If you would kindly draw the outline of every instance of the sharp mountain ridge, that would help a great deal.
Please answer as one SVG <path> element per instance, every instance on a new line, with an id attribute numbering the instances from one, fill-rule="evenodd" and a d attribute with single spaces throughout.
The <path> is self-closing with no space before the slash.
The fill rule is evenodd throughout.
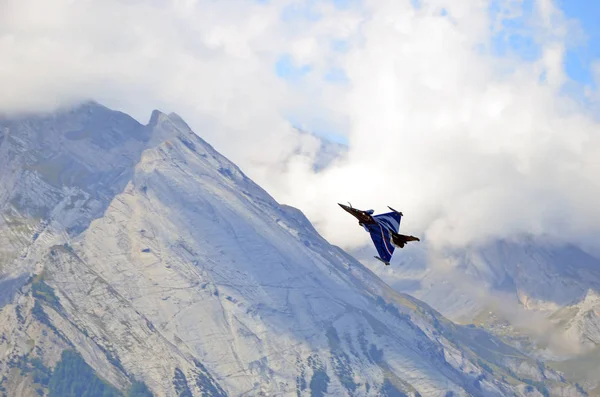
<path id="1" fill-rule="evenodd" d="M 0 120 L 0 396 L 64 395 L 64 390 L 80 390 L 87 395 L 223 396 L 585 396 L 584 390 L 565 381 L 561 374 L 476 327 L 455 325 L 429 306 L 409 295 L 398 293 L 352 257 L 323 239 L 299 210 L 278 203 L 231 162 L 195 134 L 179 116 L 153 111 L 149 124 L 143 125 L 126 115 L 93 102 L 52 114 Z M 86 386 L 76 379 L 90 379 Z"/>

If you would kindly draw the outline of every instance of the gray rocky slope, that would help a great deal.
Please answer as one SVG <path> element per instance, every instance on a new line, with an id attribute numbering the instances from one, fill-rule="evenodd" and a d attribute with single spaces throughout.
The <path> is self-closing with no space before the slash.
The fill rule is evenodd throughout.
<path id="1" fill-rule="evenodd" d="M 325 242 L 299 210 L 281 205 L 193 132 L 177 115 L 155 112 L 146 126 L 125 115 L 92 102 L 51 115 L 0 119 L 0 392 L 12 397 L 48 394 L 48 388 L 18 366 L 36 360 L 51 372 L 65 349 L 76 350 L 102 379 L 124 392 L 134 379 L 145 382 L 156 396 L 293 396 L 468 396 L 575 396 L 585 394 L 549 368 L 475 327 L 455 325 L 420 300 L 396 292 L 345 252 Z"/>
<path id="2" fill-rule="evenodd" d="M 600 397 L 600 259 L 573 245 L 560 244 L 544 238 L 523 237 L 518 241 L 495 241 L 482 246 L 465 248 L 459 251 L 433 256 L 428 252 L 426 243 L 406 249 L 390 268 L 382 268 L 368 258 L 371 253 L 364 250 L 353 253 L 395 290 L 412 295 L 430 305 L 452 320 L 462 323 L 474 323 L 489 330 L 510 344 L 548 362 L 591 391 L 591 395 Z"/>

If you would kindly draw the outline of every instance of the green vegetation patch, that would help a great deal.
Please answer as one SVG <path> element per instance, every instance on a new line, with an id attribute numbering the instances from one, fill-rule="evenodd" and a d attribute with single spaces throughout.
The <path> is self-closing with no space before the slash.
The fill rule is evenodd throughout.
<path id="1" fill-rule="evenodd" d="M 61 359 L 57 364 L 52 374 L 49 384 L 49 397 L 123 397 L 122 393 L 117 389 L 97 376 L 92 368 L 83 359 L 79 353 L 71 350 L 66 350 L 62 352 Z"/>
<path id="2" fill-rule="evenodd" d="M 62 311 L 62 307 L 58 298 L 55 293 L 53 288 L 46 284 L 44 280 L 44 273 L 34 276 L 32 283 L 32 294 L 34 298 L 38 299 L 43 301 L 58 311 Z"/>
<path id="3" fill-rule="evenodd" d="M 145 383 L 137 381 L 134 381 L 128 392 L 127 397 L 153 397 L 153 395 Z"/>
<path id="4" fill-rule="evenodd" d="M 178 368 L 176 368 L 175 371 L 173 382 L 178 397 L 192 397 L 191 389 L 190 391 L 185 374 Z"/>
<path id="5" fill-rule="evenodd" d="M 57 364 L 50 378 L 48 385 L 50 397 L 153 397 L 152 393 L 144 382 L 134 381 L 125 394 L 104 380 L 98 377 L 94 369 L 87 364 L 80 354 L 72 350 L 66 350 L 62 352 L 61 359 Z"/>
<path id="6" fill-rule="evenodd" d="M 313 374 L 310 381 L 309 385 L 311 392 L 311 396 L 318 397 L 322 397 L 326 395 L 328 391 L 328 386 L 330 379 L 326 372 L 324 367 L 317 355 L 313 355 L 308 357 L 308 362 L 309 366 L 313 369 Z"/>

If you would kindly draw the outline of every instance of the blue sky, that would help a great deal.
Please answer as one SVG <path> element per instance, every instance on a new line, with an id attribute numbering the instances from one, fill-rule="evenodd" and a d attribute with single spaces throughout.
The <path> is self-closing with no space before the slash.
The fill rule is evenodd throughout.
<path id="1" fill-rule="evenodd" d="M 576 81 L 585 84 L 593 84 L 590 66 L 594 60 L 600 60 L 600 1 L 590 0 L 555 0 L 555 4 L 563 11 L 568 18 L 577 20 L 586 36 L 584 42 L 569 49 L 566 56 L 565 65 L 568 75 Z M 532 60 L 539 56 L 539 49 L 527 34 L 525 19 L 533 10 L 533 0 L 523 0 L 524 18 L 518 18 L 505 22 L 505 31 L 499 34 L 495 39 L 495 51 L 499 54 L 503 54 L 509 51 L 517 51 L 523 58 Z M 289 56 L 283 54 L 276 66 L 277 74 L 283 78 L 294 80 L 301 77 L 312 70 L 310 65 L 294 65 Z M 302 18 L 313 20 L 319 19 L 319 15 L 314 10 L 312 6 L 317 0 L 308 0 L 301 6 L 297 5 L 288 8 L 282 17 L 287 20 Z M 324 78 L 333 82 L 344 81 L 343 70 L 334 70 Z M 343 9 L 357 2 L 356 0 L 331 0 L 339 8 Z M 331 44 L 342 52 L 344 48 L 344 42 L 335 42 Z M 497 12 L 495 2 L 492 2 L 490 13 Z M 419 7 L 419 1 L 413 0 L 414 6 Z"/>
<path id="2" fill-rule="evenodd" d="M 586 85 L 596 89 L 591 67 L 594 62 L 600 60 L 600 5 L 600 1 L 594 0 L 555 0 L 555 5 L 562 10 L 567 18 L 576 21 L 584 34 L 583 40 L 570 44 L 565 57 L 565 69 L 568 77 L 576 83 L 575 88 L 571 86 L 568 92 L 572 95 L 583 97 L 583 89 Z M 534 0 L 522 0 L 523 16 L 504 21 L 503 28 L 493 39 L 492 50 L 495 55 L 502 56 L 510 53 L 515 54 L 527 61 L 532 61 L 541 56 L 540 48 L 530 35 L 531 31 L 526 22 L 534 8 Z M 360 0 L 307 0 L 287 8 L 281 17 L 287 21 L 303 20 L 315 21 L 321 18 L 313 6 L 319 1 L 332 1 L 336 7 L 341 9 L 357 4 Z M 303 77 L 316 70 L 309 64 L 296 64 L 289 54 L 282 54 L 274 66 L 274 70 L 277 75 L 292 84 L 301 84 Z M 343 69 L 333 67 L 321 76 L 326 82 L 333 84 L 344 84 L 348 81 Z M 325 136 L 338 142 L 345 142 L 342 136 L 331 131 L 312 131 L 320 135 Z M 345 51 L 347 43 L 341 41 L 334 41 L 330 44 L 335 51 Z M 500 11 L 496 1 L 492 0 L 490 11 L 492 15 L 496 14 Z M 420 6 L 419 0 L 411 0 L 416 8 Z"/>
<path id="3" fill-rule="evenodd" d="M 567 18 L 576 21 L 584 34 L 583 41 L 579 43 L 572 43 L 566 54 L 565 61 L 565 69 L 568 76 L 578 83 L 595 87 L 591 70 L 591 65 L 594 60 L 600 60 L 600 24 L 600 2 L 592 0 L 555 0 L 555 5 L 562 10 Z M 494 39 L 495 51 L 500 55 L 509 51 L 518 53 L 523 59 L 533 60 L 540 56 L 539 48 L 528 34 L 528 30 L 525 23 L 525 18 L 530 15 L 533 9 L 533 0 L 523 0 L 524 18 L 518 18 L 508 21 L 504 25 L 506 29 Z M 495 3 L 490 10 L 493 14 L 496 10 Z"/>
<path id="4" fill-rule="evenodd" d="M 586 35 L 586 40 L 582 45 L 572 49 L 567 53 L 566 62 L 566 69 L 569 76 L 573 79 L 579 82 L 592 85 L 593 80 L 590 68 L 590 64 L 595 60 L 600 60 L 600 2 L 595 0 L 560 0 L 558 4 L 568 17 L 577 19 Z"/>

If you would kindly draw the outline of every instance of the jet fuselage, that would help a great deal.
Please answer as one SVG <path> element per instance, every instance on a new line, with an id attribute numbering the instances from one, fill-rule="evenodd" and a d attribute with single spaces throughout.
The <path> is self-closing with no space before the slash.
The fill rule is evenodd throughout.
<path id="1" fill-rule="evenodd" d="M 338 203 L 339 206 L 352 215 L 359 221 L 359 225 L 363 226 L 367 225 L 378 224 L 370 213 L 370 211 L 365 211 L 357 209 Z M 400 234 L 388 228 L 387 229 L 391 236 L 390 241 L 393 245 L 399 248 L 403 248 L 408 242 L 413 241 L 420 241 L 420 239 L 414 236 Z M 402 213 L 395 210 L 390 207 L 391 210 L 396 212 L 402 215 Z M 369 232 L 368 228 L 365 229 Z"/>

